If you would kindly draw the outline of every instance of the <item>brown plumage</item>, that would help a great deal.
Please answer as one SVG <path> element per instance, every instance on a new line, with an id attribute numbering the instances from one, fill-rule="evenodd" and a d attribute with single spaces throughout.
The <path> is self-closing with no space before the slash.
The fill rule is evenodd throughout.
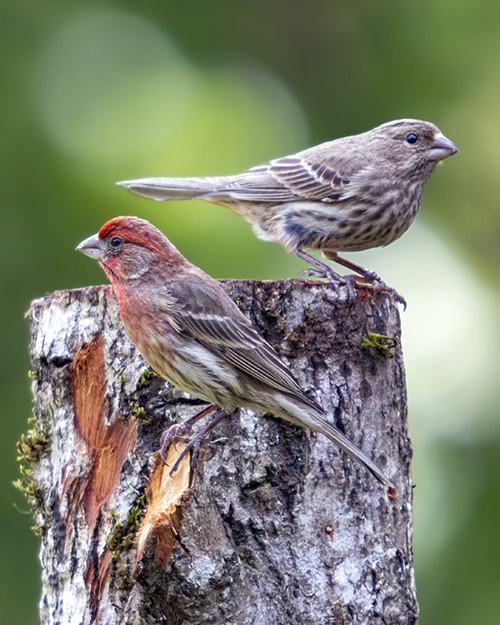
<path id="1" fill-rule="evenodd" d="M 313 272 L 338 282 L 339 278 L 330 268 L 306 253 L 305 249 L 320 250 L 329 258 L 354 270 L 376 285 L 386 287 L 375 274 L 339 257 L 336 252 L 361 250 L 387 245 L 401 236 L 412 223 L 420 205 L 424 185 L 439 161 L 458 152 L 453 143 L 432 123 L 413 119 L 403 119 L 389 122 L 363 133 L 330 141 L 286 157 L 275 159 L 237 175 L 199 178 L 148 178 L 118 182 L 134 193 L 157 200 L 202 199 L 228 207 L 252 223 L 257 236 L 264 240 L 282 243 L 289 252 L 313 264 L 317 271 Z"/>
<path id="2" fill-rule="evenodd" d="M 119 217 L 105 224 L 98 233 L 82 242 L 76 249 L 99 261 L 111 282 L 126 331 L 148 364 L 167 380 L 192 395 L 218 406 L 230 415 L 239 407 L 248 407 L 258 412 L 269 411 L 293 423 L 321 432 L 357 461 L 364 465 L 381 482 L 392 489 L 392 483 L 369 458 L 333 425 L 328 422 L 321 406 L 307 396 L 271 346 L 258 335 L 248 320 L 215 280 L 187 261 L 161 232 L 145 220 L 131 217 Z"/>

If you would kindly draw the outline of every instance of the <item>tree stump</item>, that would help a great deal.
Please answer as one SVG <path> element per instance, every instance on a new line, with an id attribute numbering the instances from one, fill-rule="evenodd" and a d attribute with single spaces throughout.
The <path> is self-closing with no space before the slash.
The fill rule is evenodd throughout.
<path id="1" fill-rule="evenodd" d="M 31 489 L 41 538 L 42 592 L 40 607 L 42 624 L 200 625 L 204 623 L 240 625 L 345 624 L 395 625 L 416 623 L 418 611 L 412 565 L 410 446 L 407 429 L 405 381 L 398 310 L 388 295 L 359 290 L 355 302 L 342 300 L 328 284 L 306 281 L 222 281 L 224 287 L 260 333 L 288 363 L 302 387 L 326 409 L 331 420 L 376 462 L 398 488 L 393 501 L 374 477 L 325 438 L 267 414 L 261 417 L 244 408 L 218 425 L 204 445 L 193 476 L 190 472 L 187 455 L 174 475 L 158 458 L 160 434 L 166 427 L 197 412 L 203 405 L 150 372 L 124 332 L 110 287 L 100 286 L 54 293 L 33 302 L 29 313 L 35 425 L 30 435 Z M 389 341 L 369 333 L 395 338 L 395 347 Z"/>

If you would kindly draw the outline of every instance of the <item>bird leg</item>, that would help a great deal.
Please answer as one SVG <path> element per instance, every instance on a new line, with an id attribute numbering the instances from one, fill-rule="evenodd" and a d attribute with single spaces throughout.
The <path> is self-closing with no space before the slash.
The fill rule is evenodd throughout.
<path id="1" fill-rule="evenodd" d="M 163 433 L 160 439 L 160 451 L 162 459 L 165 463 L 166 453 L 171 443 L 180 440 L 185 440 L 190 434 L 195 423 L 208 414 L 218 408 L 215 404 L 211 404 L 192 416 L 179 423 L 174 424 L 166 430 Z"/>
<path id="2" fill-rule="evenodd" d="M 300 249 L 299 249 L 293 254 L 313 265 L 314 269 L 306 269 L 300 273 L 300 277 L 307 277 L 326 278 L 333 284 L 337 286 L 343 285 L 347 286 L 349 299 L 354 299 L 356 296 L 354 285 L 352 280 L 337 273 L 327 265 Z"/>
<path id="3" fill-rule="evenodd" d="M 406 301 L 394 288 L 389 286 L 373 271 L 365 268 L 351 261 L 339 256 L 337 252 L 330 250 L 322 250 L 325 257 L 359 274 L 369 283 L 382 292 L 388 293 L 394 297 L 396 301 L 402 304 L 406 309 Z"/>
<path id="4" fill-rule="evenodd" d="M 163 433 L 160 440 L 160 456 L 165 464 L 169 446 L 179 440 L 187 441 L 186 445 L 170 470 L 170 474 L 174 473 L 185 454 L 189 451 L 191 452 L 190 468 L 194 469 L 201 444 L 206 434 L 212 430 L 221 420 L 227 416 L 227 413 L 212 403 L 211 405 L 178 424 L 174 424 Z M 204 426 L 197 434 L 190 438 L 189 436 L 195 423 L 215 409 L 216 412 L 211 421 Z"/>

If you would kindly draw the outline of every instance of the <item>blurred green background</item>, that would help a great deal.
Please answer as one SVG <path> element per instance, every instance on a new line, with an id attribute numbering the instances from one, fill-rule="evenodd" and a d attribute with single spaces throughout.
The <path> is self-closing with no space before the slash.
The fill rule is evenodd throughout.
<path id="1" fill-rule="evenodd" d="M 73 251 L 76 244 L 117 214 L 138 214 L 164 230 L 186 256 L 215 277 L 270 278 L 297 276 L 305 264 L 287 255 L 280 246 L 257 241 L 247 223 L 224 208 L 202 203 L 158 204 L 132 195 L 112 184 L 119 179 L 154 175 L 200 175 L 233 173 L 263 161 L 335 137 L 364 130 L 396 117 L 417 117 L 434 121 L 459 147 L 460 153 L 440 166 L 427 185 L 419 218 L 408 234 L 389 248 L 351 255 L 358 262 L 372 268 L 408 298 L 408 310 L 402 314 L 414 450 L 415 512 L 415 568 L 423 625 L 488 625 L 496 620 L 500 588 L 499 381 L 498 289 L 500 281 L 500 146 L 500 5 L 497 0 L 398 0 L 236 1 L 103 0 L 99 2 L 3 0 L 0 10 L 2 93 L 1 187 L 3 199 L 1 260 L 3 341 L 1 469 L 1 556 L 0 601 L 4 623 L 28 625 L 38 623 L 39 573 L 36 539 L 30 531 L 31 518 L 21 513 L 28 506 L 11 484 L 17 477 L 15 444 L 30 416 L 28 322 L 22 318 L 31 300 L 45 293 L 105 281 L 98 267 Z"/>

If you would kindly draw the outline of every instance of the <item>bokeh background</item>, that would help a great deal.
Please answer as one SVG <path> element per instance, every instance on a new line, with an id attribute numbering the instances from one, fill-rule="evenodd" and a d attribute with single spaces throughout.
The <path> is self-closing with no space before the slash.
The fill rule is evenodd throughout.
<path id="1" fill-rule="evenodd" d="M 402 314 L 414 450 L 416 575 L 423 625 L 489 625 L 497 620 L 500 588 L 499 334 L 498 329 L 500 246 L 500 5 L 497 0 L 357 0 L 252 0 L 115 1 L 3 0 L 0 11 L 2 229 L 0 251 L 2 332 L 1 532 L 0 602 L 4 623 L 26 625 L 38 623 L 39 573 L 37 546 L 24 500 L 11 484 L 17 477 L 15 445 L 31 413 L 28 375 L 28 322 L 22 318 L 31 300 L 50 291 L 104 282 L 98 266 L 73 251 L 76 244 L 117 214 L 136 214 L 149 219 L 166 232 L 187 257 L 217 278 L 263 278 L 295 277 L 305 266 L 277 245 L 257 241 L 247 223 L 224 208 L 198 202 L 161 205 L 132 195 L 112 184 L 119 179 L 154 175 L 201 175 L 230 173 L 328 139 L 364 130 L 395 117 L 417 117 L 434 121 L 457 145 L 461 152 L 440 166 L 427 185 L 418 221 L 402 239 L 386 249 L 352 255 L 356 261 L 372 268 L 408 298 L 408 310 Z"/>

